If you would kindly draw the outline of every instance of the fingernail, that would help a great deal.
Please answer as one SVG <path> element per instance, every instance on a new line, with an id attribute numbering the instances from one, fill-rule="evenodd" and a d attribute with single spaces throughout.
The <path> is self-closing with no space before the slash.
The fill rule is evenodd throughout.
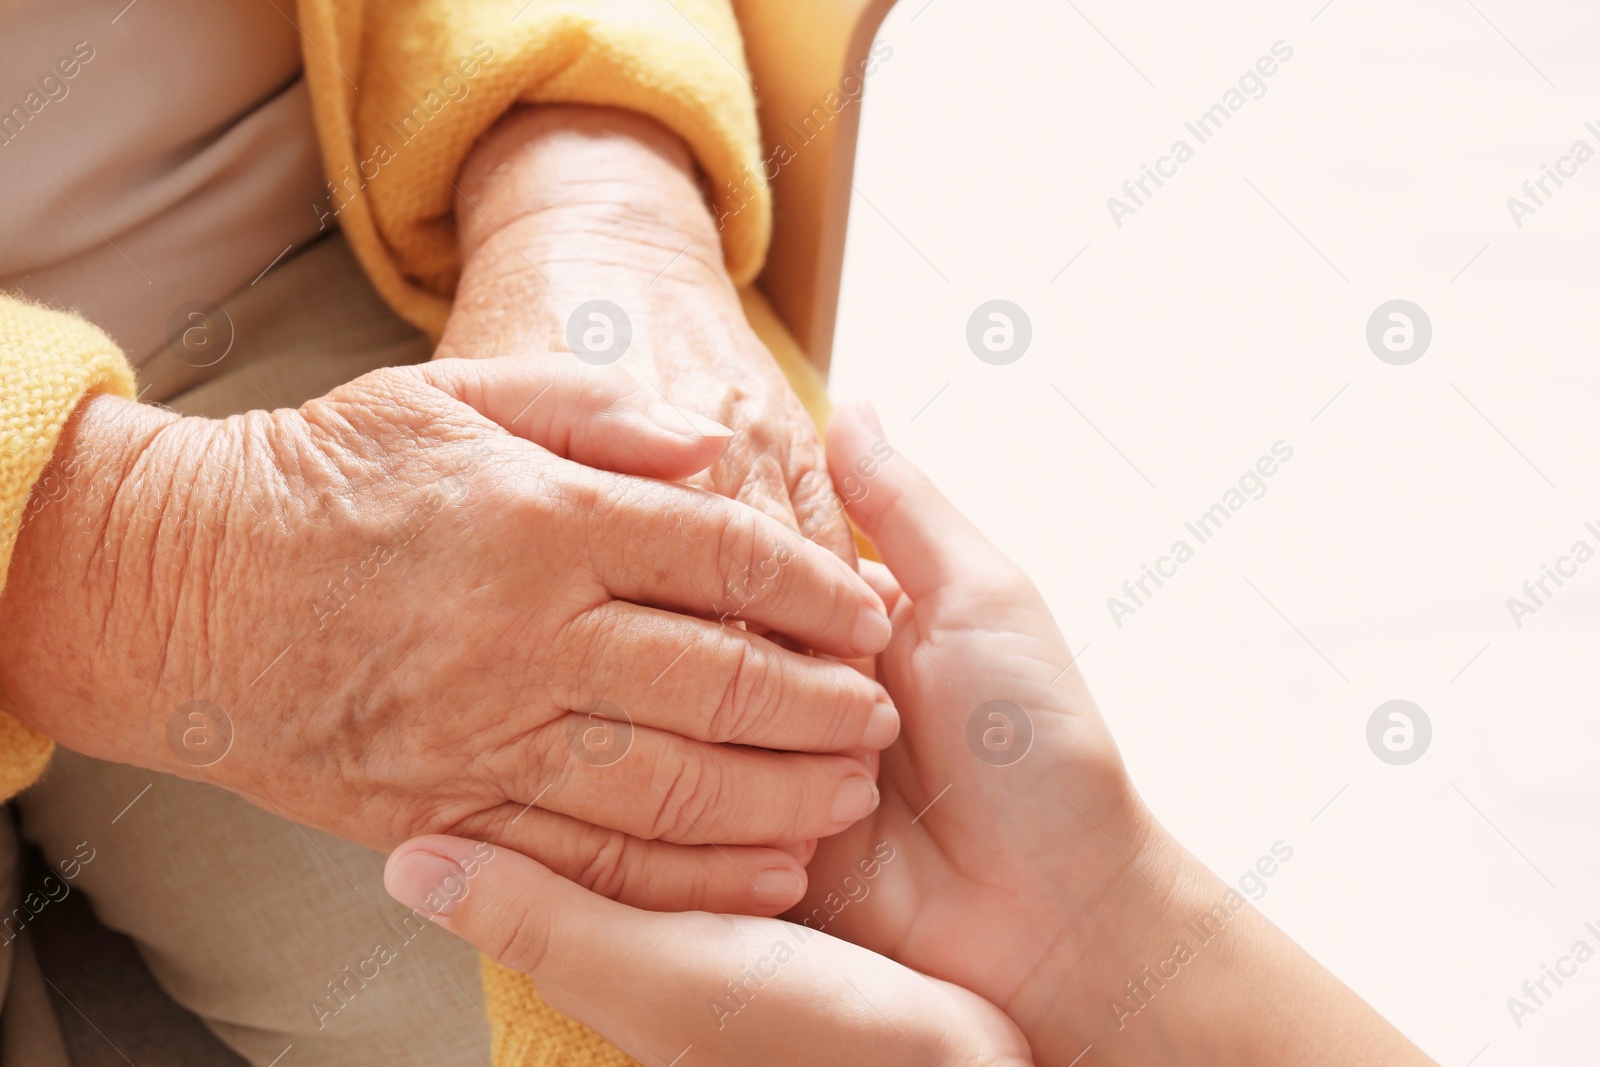
<path id="1" fill-rule="evenodd" d="M 836 823 L 851 824 L 865 817 L 877 807 L 879 800 L 878 789 L 872 779 L 862 776 L 857 776 L 845 780 L 837 794 L 832 814 Z"/>
<path id="2" fill-rule="evenodd" d="M 756 875 L 753 881 L 753 892 L 754 902 L 761 906 L 787 907 L 797 902 L 804 893 L 804 881 L 799 873 L 789 868 L 781 868 L 764 871 Z"/>
<path id="3" fill-rule="evenodd" d="M 862 745 L 868 749 L 881 750 L 890 746 L 897 738 L 900 727 L 900 719 L 894 706 L 885 695 L 874 707 L 870 714 L 867 726 L 862 737 Z"/>
<path id="4" fill-rule="evenodd" d="M 466 883 L 463 871 L 456 862 L 425 851 L 412 851 L 386 866 L 384 881 L 386 891 L 397 900 L 430 918 L 449 918 L 465 894 Z"/>
<path id="5" fill-rule="evenodd" d="M 735 431 L 707 417 L 666 402 L 658 402 L 651 406 L 648 413 L 651 420 L 663 429 L 680 436 L 696 438 L 731 438 Z"/>
<path id="6" fill-rule="evenodd" d="M 875 407 L 871 401 L 862 401 L 859 408 L 862 419 L 875 433 L 879 439 L 886 439 L 887 436 Z"/>
<path id="7" fill-rule="evenodd" d="M 893 630 L 891 622 L 881 608 L 864 607 L 859 614 L 852 634 L 851 645 L 863 653 L 875 655 L 887 647 Z"/>

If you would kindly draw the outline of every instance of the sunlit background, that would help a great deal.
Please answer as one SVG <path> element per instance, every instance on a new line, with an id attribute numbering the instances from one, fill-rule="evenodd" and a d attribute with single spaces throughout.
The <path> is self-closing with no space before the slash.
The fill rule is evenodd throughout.
<path id="1" fill-rule="evenodd" d="M 1583 142 L 1600 152 L 1600 10 L 1577 2 L 1454 0 L 1115 4 L 1104 0 L 902 0 L 881 33 L 894 50 L 867 88 L 833 377 L 836 395 L 873 398 L 891 435 L 1044 589 L 1152 807 L 1220 876 L 1233 881 L 1281 840 L 1294 854 L 1267 882 L 1259 906 L 1447 1067 L 1594 1063 L 1600 1051 L 1600 959 L 1590 961 L 1518 1021 L 1506 1003 L 1581 939 L 1600 952 L 1600 557 L 1534 603 L 1522 590 L 1583 541 L 1600 551 L 1599 157 L 1530 200 L 1523 189 Z M 1013 301 L 1031 320 L 1032 344 L 1009 366 L 982 362 L 967 345 L 968 316 L 992 299 Z M 1366 339 L 1372 312 L 1396 298 L 1415 302 L 1432 322 L 1432 345 L 1408 366 L 1380 361 Z M 1414 701 L 1432 724 L 1432 743 L 1409 765 L 1383 763 L 1367 743 L 1368 718 L 1392 699 Z M 1185 530 L 1280 441 L 1294 454 L 1204 545 Z M 1206 143 L 1186 130 L 1276 46 L 1293 51 Z M 1197 549 L 1137 610 L 1116 620 L 1107 603 L 1182 538 Z M 1107 203 L 1182 139 L 1195 151 L 1118 226 Z M 1511 596 L 1538 609 L 1512 617 Z M 1513 217 L 1510 196 L 1537 209 Z"/>

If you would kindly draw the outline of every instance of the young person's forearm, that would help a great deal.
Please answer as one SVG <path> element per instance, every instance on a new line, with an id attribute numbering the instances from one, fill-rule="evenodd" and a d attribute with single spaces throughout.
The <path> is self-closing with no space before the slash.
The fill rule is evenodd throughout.
<path id="1" fill-rule="evenodd" d="M 1425 1065 L 1433 1062 L 1352 991 L 1174 841 L 1162 834 L 1137 857 L 1138 868 L 1125 883 L 1123 900 L 1108 903 L 1107 920 L 1090 958 L 1065 961 L 1019 996 L 1011 1012 L 1028 1035 L 1039 1064 L 1065 1067 L 1092 1047 L 1083 1064 L 1188 1067 L 1237 1067 L 1345 1064 Z"/>

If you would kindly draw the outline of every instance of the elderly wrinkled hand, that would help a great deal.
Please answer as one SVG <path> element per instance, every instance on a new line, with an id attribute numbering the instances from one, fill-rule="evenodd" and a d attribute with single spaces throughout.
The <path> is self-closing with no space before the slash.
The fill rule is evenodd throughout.
<path id="1" fill-rule="evenodd" d="M 515 109 L 477 143 L 461 170 L 456 208 L 463 273 L 438 355 L 471 358 L 513 354 L 572 361 L 592 320 L 606 353 L 583 353 L 590 359 L 616 359 L 662 398 L 702 413 L 738 431 L 715 462 L 691 482 L 750 504 L 853 562 L 854 542 L 834 492 L 814 423 L 750 324 L 724 262 L 718 229 L 701 193 L 688 150 L 680 138 L 643 116 L 616 110 L 563 106 Z M 592 319 L 583 311 L 601 301 L 614 321 Z"/>
<path id="2" fill-rule="evenodd" d="M 777 913 L 804 891 L 799 842 L 836 832 L 871 811 L 878 795 L 860 754 L 892 742 L 898 719 L 883 689 L 842 663 L 794 652 L 735 624 L 744 621 L 835 657 L 873 654 L 890 636 L 880 600 L 849 566 L 751 507 L 678 483 L 716 458 L 729 431 L 666 403 L 620 371 L 524 360 L 449 361 L 376 371 L 299 408 L 214 420 L 181 417 L 103 396 L 84 404 L 55 461 L 72 469 L 70 489 L 34 516 L 19 545 L 4 598 L 10 632 L 0 657 L 0 685 L 11 711 L 78 751 L 219 783 L 291 818 L 382 849 L 419 833 L 455 832 L 508 845 L 595 889 L 641 906 Z M 195 700 L 228 716 L 232 747 L 217 762 L 195 767 L 168 729 Z M 72 665 L 49 649 L 93 649 Z"/>

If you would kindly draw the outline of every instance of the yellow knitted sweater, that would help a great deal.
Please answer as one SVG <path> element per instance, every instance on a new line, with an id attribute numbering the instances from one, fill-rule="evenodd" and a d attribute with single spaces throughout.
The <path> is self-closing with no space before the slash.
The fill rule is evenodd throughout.
<path id="1" fill-rule="evenodd" d="M 722 232 L 725 260 L 737 285 L 749 283 L 761 267 L 770 231 L 770 206 L 760 164 L 759 135 L 739 30 L 728 0 L 298 0 L 298 20 L 320 142 L 340 225 L 378 291 L 403 316 L 437 339 L 444 326 L 458 274 L 453 212 L 453 178 L 474 141 L 514 103 L 581 103 L 625 108 L 650 115 L 678 133 L 694 152 L 726 224 Z M 93 391 L 132 397 L 134 379 L 123 354 L 100 330 L 77 318 L 0 294 L 0 591 L 30 496 L 73 410 Z M 546 1008 L 526 977 L 484 960 L 483 977 L 496 1067 L 628 1064 L 629 1058 L 585 1027 Z M 0 712 L 0 799 L 12 796 L 43 772 L 51 742 Z M 820 384 L 760 300 L 746 299 L 752 321 L 809 402 L 820 397 Z M 394 126 L 419 107 L 429 109 L 428 135 L 398 153 L 385 152 Z M 462 63 L 475 68 L 469 94 L 438 106 L 442 78 L 463 75 Z"/>

